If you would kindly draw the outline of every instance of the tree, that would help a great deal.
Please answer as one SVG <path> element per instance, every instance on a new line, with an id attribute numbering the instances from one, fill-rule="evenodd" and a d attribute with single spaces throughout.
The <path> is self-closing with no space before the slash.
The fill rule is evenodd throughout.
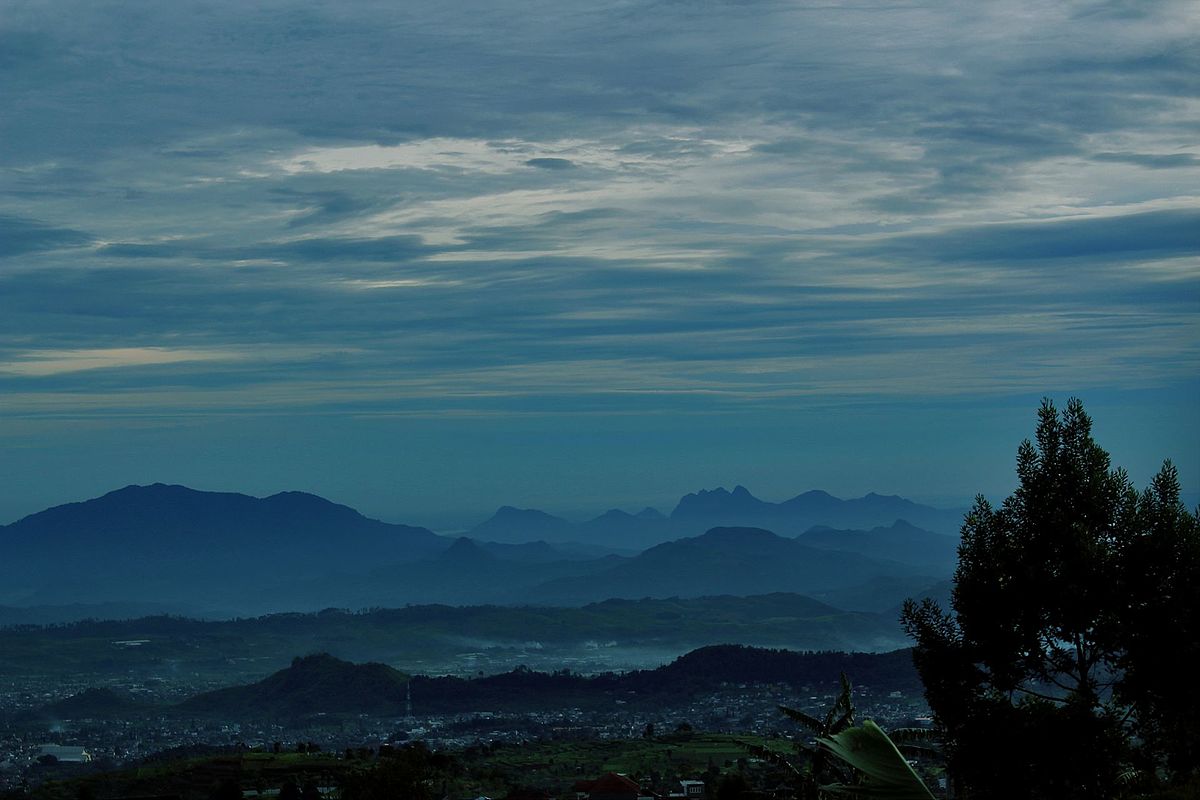
<path id="1" fill-rule="evenodd" d="M 1180 488 L 1177 471 L 1169 462 L 1140 497 L 1134 534 L 1123 541 L 1119 554 L 1122 566 L 1120 594 L 1129 600 L 1122 618 L 1120 641 L 1123 649 L 1117 662 L 1122 676 L 1115 688 L 1117 701 L 1133 709 L 1134 732 L 1143 743 L 1140 766 L 1145 773 L 1163 769 L 1179 783 L 1192 779 L 1195 790 L 1200 788 L 1200 750 L 1200 684 L 1194 677 L 1200 654 L 1200 515 L 1190 514 L 1179 501 Z"/>
<path id="2" fill-rule="evenodd" d="M 946 745 L 949 771 L 964 797 L 1108 797 L 1118 795 L 1135 763 L 1150 771 L 1167 769 L 1170 780 L 1187 781 L 1196 747 L 1171 743 L 1180 733 L 1195 732 L 1198 709 L 1193 690 L 1189 707 L 1166 714 L 1169 668 L 1153 662 L 1178 641 L 1169 629 L 1190 633 L 1189 647 L 1196 648 L 1195 588 L 1200 579 L 1200 523 L 1180 505 L 1178 479 L 1168 461 L 1150 491 L 1138 496 L 1123 470 L 1112 470 L 1109 456 L 1091 437 L 1092 422 L 1077 399 L 1072 399 L 1061 414 L 1048 399 L 1040 408 L 1034 443 L 1026 440 L 1017 451 L 1018 488 L 997 510 L 980 496 L 964 521 L 950 614 L 931 601 L 906 602 L 901 620 L 916 643 L 914 659 Z"/>

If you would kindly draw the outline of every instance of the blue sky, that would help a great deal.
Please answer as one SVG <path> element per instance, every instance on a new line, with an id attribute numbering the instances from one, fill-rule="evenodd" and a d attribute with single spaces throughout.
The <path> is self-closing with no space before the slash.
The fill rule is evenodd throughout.
<path id="1" fill-rule="evenodd" d="M 458 526 L 506 502 L 586 516 L 612 506 L 668 505 L 685 491 L 738 482 L 775 501 L 815 486 L 845 496 L 876 490 L 954 506 L 1011 489 L 1015 446 L 1031 432 L 1039 398 L 1080 396 L 1097 421 L 1097 438 L 1141 485 L 1170 456 L 1191 493 L 1200 485 L 1200 22 L 1194 2 L 793 3 L 789 2 L 29 2 L 6 0 L 0 23 L 0 520 L 138 481 L 257 493 L 310 489 L 388 519 Z"/>

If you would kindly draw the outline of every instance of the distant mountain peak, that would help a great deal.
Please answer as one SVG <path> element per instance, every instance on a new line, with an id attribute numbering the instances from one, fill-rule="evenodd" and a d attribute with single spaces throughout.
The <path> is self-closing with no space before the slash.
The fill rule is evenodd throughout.
<path id="1" fill-rule="evenodd" d="M 694 538 L 697 543 L 714 543 L 719 542 L 724 543 L 743 544 L 757 541 L 761 542 L 782 541 L 782 537 L 766 529 L 754 527 L 721 526 L 712 528 L 700 536 Z"/>
<path id="2" fill-rule="evenodd" d="M 519 543 L 537 540 L 562 540 L 569 537 L 573 529 L 571 523 L 566 520 L 537 509 L 525 509 L 506 505 L 500 507 L 491 517 L 470 529 L 467 533 L 476 540 L 503 543 Z"/>
<path id="3" fill-rule="evenodd" d="M 525 508 L 520 508 L 508 505 L 504 505 L 497 509 L 497 510 L 491 519 L 495 520 L 514 519 L 526 519 L 533 518 L 547 520 L 565 521 L 560 518 L 539 509 Z"/>
<path id="4" fill-rule="evenodd" d="M 871 500 L 875 500 L 898 501 L 907 503 L 912 502 L 896 494 L 886 495 L 874 492 L 870 492 L 865 495 L 863 499 Z"/>
<path id="5" fill-rule="evenodd" d="M 739 485 L 731 492 L 722 487 L 689 494 L 682 497 L 670 516 L 674 519 L 703 516 L 730 517 L 760 513 L 773 505 L 762 501 L 751 494 L 744 486 Z"/>
<path id="6" fill-rule="evenodd" d="M 656 509 L 652 507 L 647 506 L 632 516 L 634 516 L 640 519 L 651 520 L 660 520 L 665 519 L 665 515 Z"/>
<path id="7" fill-rule="evenodd" d="M 439 560 L 458 563 L 483 562 L 497 561 L 496 556 L 486 550 L 470 538 L 465 536 L 459 538 L 445 551 L 439 556 Z"/>
<path id="8" fill-rule="evenodd" d="M 596 517 L 594 521 L 608 521 L 619 520 L 623 521 L 634 517 L 624 510 L 613 508 Z"/>

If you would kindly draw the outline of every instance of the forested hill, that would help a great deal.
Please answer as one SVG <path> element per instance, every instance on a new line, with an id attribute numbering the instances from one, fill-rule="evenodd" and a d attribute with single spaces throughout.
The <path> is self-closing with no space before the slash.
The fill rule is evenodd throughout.
<path id="1" fill-rule="evenodd" d="M 844 672 L 857 687 L 879 694 L 897 690 L 914 696 L 923 690 L 914 669 L 910 648 L 886 653 L 799 652 L 728 645 L 700 648 L 656 669 L 586 676 L 564 670 L 548 673 L 521 667 L 501 674 L 475 678 L 408 676 L 380 663 L 354 664 L 322 653 L 294 659 L 290 666 L 254 683 L 201 693 L 173 706 L 139 704 L 109 692 L 90 690 L 36 712 L 33 716 L 60 718 L 65 715 L 131 719 L 174 714 L 239 720 L 294 719 L 319 714 L 393 716 L 403 713 L 410 694 L 416 715 L 474 712 L 525 712 L 569 708 L 609 708 L 619 700 L 646 709 L 676 705 L 724 688 L 775 685 L 810 694 L 827 694 L 835 691 Z"/>
<path id="2" fill-rule="evenodd" d="M 294 659 L 291 666 L 253 685 L 231 687 L 197 695 L 182 703 L 179 710 L 202 715 L 217 712 L 227 715 L 255 714 L 292 716 L 323 712 L 395 714 L 403 709 L 408 677 L 392 668 L 380 663 L 355 664 L 340 660 L 326 654 L 317 654 Z"/>
<path id="3" fill-rule="evenodd" d="M 414 676 L 411 681 L 411 695 L 415 710 L 421 715 L 481 711 L 527 711 L 570 707 L 593 708 L 611 705 L 615 700 L 635 701 L 641 709 L 665 705 L 731 685 L 775 684 L 815 693 L 835 690 L 843 672 L 858 686 L 877 692 L 901 691 L 918 695 L 922 690 L 908 649 L 879 654 L 826 652 L 808 653 L 720 644 L 696 650 L 663 667 L 620 674 L 610 673 L 587 678 L 564 670 L 550 674 L 521 668 L 497 675 L 475 678 Z M 229 688 L 197 696 L 180 706 L 189 713 L 238 718 L 257 715 L 291 716 L 307 711 L 397 713 L 406 690 L 399 674 L 381 665 L 356 665 L 324 655 L 295 660 L 293 666 L 251 686 Z M 339 686 L 318 704 L 308 703 L 318 682 L 323 686 Z"/>
<path id="4" fill-rule="evenodd" d="M 475 679 L 414 677 L 412 691 L 415 704 L 427 713 L 482 709 L 499 711 L 572 705 L 585 707 L 610 703 L 617 699 L 633 702 L 644 708 L 677 703 L 683 699 L 731 685 L 778 684 L 815 693 L 835 690 L 843 672 L 857 685 L 878 692 L 900 691 L 919 695 L 923 689 L 912 662 L 911 648 L 878 654 L 829 652 L 807 653 L 732 645 L 718 645 L 697 649 L 662 667 L 621 674 L 609 674 L 587 678 L 563 672 L 548 674 L 519 669 L 504 674 Z"/>

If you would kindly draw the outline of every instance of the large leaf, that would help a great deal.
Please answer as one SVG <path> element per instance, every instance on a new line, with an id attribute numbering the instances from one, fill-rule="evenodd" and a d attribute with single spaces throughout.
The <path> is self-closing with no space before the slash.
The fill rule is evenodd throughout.
<path id="1" fill-rule="evenodd" d="M 751 744 L 745 744 L 744 747 L 753 755 L 775 766 L 783 768 L 797 775 L 802 774 L 799 768 L 794 764 L 781 754 L 764 746 Z"/>
<path id="2" fill-rule="evenodd" d="M 878 798 L 890 800 L 933 800 L 933 795 L 913 770 L 888 736 L 873 721 L 867 720 L 859 727 L 849 728 L 834 736 L 818 740 L 821 746 L 851 766 L 863 776 L 863 783 L 853 786 L 841 784 L 822 787 L 826 791 L 864 798 Z"/>
<path id="3" fill-rule="evenodd" d="M 940 731 L 930 728 L 897 728 L 887 732 L 888 737 L 905 757 L 928 756 L 935 756 L 939 751 L 943 736 Z"/>
<path id="4" fill-rule="evenodd" d="M 824 733 L 827 724 L 801 711 L 780 705 L 778 708 L 782 713 L 792 720 L 801 724 L 810 729 L 813 733 L 820 734 Z"/>

